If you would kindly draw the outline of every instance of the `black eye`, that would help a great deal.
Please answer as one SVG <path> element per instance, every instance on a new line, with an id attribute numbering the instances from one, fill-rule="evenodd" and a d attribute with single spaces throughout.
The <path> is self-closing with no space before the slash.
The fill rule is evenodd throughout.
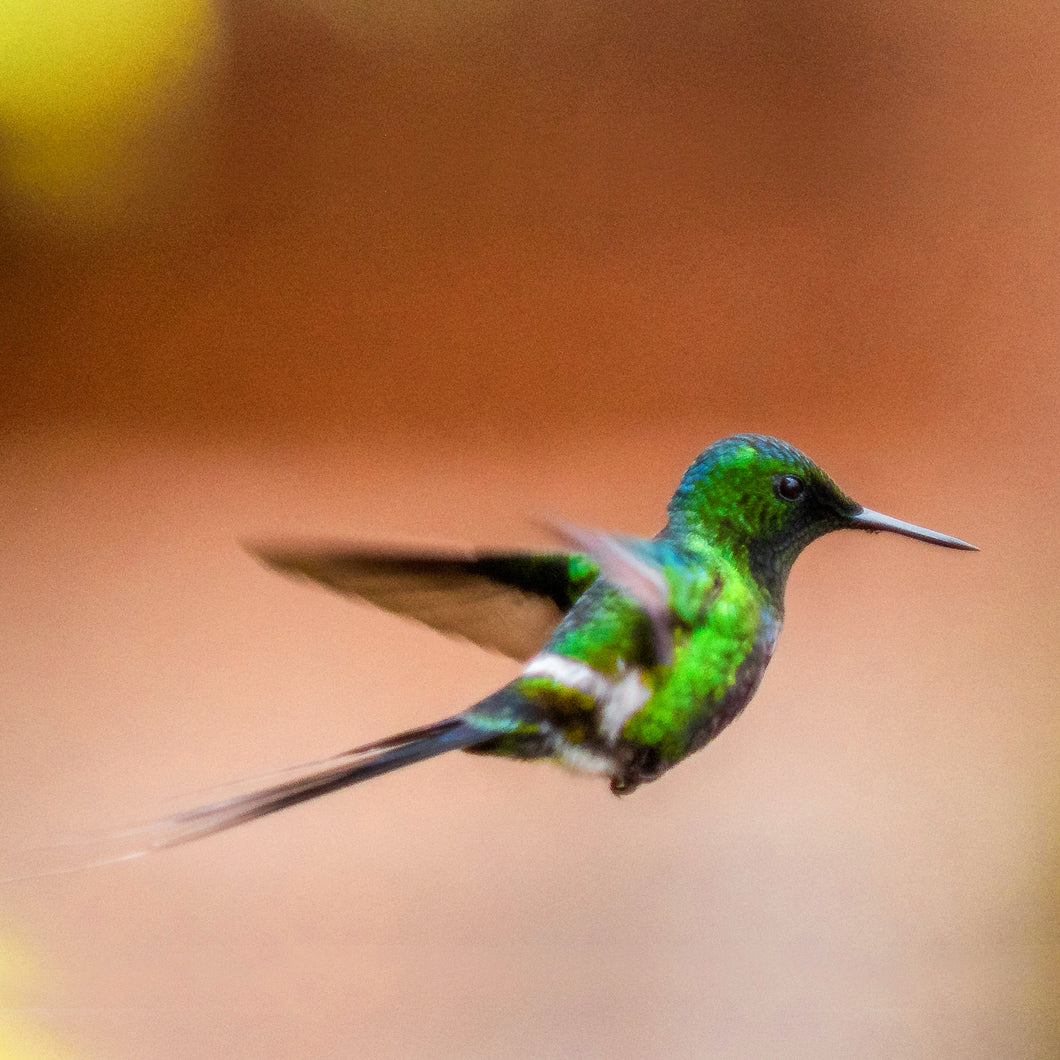
<path id="1" fill-rule="evenodd" d="M 789 501 L 796 501 L 802 496 L 805 490 L 805 482 L 800 478 L 793 475 L 783 475 L 774 480 L 774 491 L 779 498 Z"/>

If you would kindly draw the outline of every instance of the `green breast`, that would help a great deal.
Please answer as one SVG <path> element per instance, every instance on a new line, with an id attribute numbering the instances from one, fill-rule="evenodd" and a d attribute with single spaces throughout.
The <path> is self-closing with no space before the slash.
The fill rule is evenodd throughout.
<path id="1" fill-rule="evenodd" d="M 642 708 L 627 721 L 622 730 L 622 738 L 636 745 L 655 747 L 664 759 L 675 762 L 691 750 L 697 736 L 715 715 L 733 709 L 732 693 L 740 690 L 746 683 L 741 668 L 751 657 L 761 626 L 761 599 L 752 581 L 741 577 L 730 565 L 722 571 L 721 592 L 693 625 L 675 630 L 674 665 L 653 671 L 654 692 Z"/>

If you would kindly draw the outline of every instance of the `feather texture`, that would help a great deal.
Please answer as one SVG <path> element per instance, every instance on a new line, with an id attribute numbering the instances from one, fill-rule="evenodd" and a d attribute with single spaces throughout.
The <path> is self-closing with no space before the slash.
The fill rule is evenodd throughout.
<path id="1" fill-rule="evenodd" d="M 539 651 L 554 628 L 597 575 L 595 565 L 582 557 L 559 553 L 503 552 L 434 553 L 345 546 L 279 546 L 249 546 L 249 550 L 274 570 L 315 581 L 342 594 L 364 600 L 394 614 L 414 619 L 435 629 L 524 662 Z"/>

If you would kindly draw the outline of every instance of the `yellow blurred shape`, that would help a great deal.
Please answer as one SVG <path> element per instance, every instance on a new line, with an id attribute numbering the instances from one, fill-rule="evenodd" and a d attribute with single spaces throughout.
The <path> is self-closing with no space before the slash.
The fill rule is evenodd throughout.
<path id="1" fill-rule="evenodd" d="M 21 990 L 36 977 L 36 968 L 29 956 L 6 940 L 0 940 L 0 1060 L 71 1060 L 73 1054 L 61 1046 L 54 1038 L 33 1025 L 31 1009 L 20 1010 L 18 1003 Z"/>
<path id="2" fill-rule="evenodd" d="M 187 77 L 216 34 L 217 22 L 211 0 L 0 0 L 0 141 L 3 151 L 3 177 L 13 192 L 42 201 L 44 205 L 81 208 L 111 196 L 122 184 L 124 156 L 133 134 L 144 126 L 159 106 Z"/>

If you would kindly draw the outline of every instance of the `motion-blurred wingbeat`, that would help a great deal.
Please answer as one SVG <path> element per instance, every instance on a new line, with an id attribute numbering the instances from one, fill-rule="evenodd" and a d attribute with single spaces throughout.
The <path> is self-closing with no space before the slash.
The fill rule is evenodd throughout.
<path id="1" fill-rule="evenodd" d="M 111 861 L 198 839 L 430 757 L 456 749 L 521 759 L 549 759 L 577 771 L 606 776 L 614 793 L 623 795 L 656 778 L 713 739 L 750 701 L 773 653 L 783 620 L 785 584 L 794 560 L 807 544 L 833 529 L 888 531 L 953 549 L 976 550 L 966 542 L 865 509 L 843 493 L 823 471 L 797 449 L 775 438 L 742 433 L 715 442 L 690 466 L 669 503 L 665 528 L 652 539 L 619 536 L 558 524 L 553 528 L 568 547 L 564 552 L 492 552 L 457 555 L 327 547 L 254 549 L 271 568 L 307 578 L 526 662 L 519 677 L 453 717 L 287 771 L 295 776 L 257 791 L 186 812 L 120 835 L 121 852 L 101 860 Z"/>

